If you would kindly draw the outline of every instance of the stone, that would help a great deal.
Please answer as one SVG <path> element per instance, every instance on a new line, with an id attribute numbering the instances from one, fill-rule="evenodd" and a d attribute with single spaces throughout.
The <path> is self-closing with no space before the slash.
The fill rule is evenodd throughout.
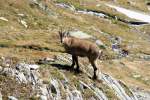
<path id="1" fill-rule="evenodd" d="M 7 22 L 9 20 L 4 17 L 0 17 L 0 20 L 6 21 Z"/>
<path id="2" fill-rule="evenodd" d="M 75 11 L 76 10 L 74 6 L 73 5 L 69 5 L 62 3 L 58 3 L 55 5 L 63 8 L 67 8 L 71 10 L 71 11 Z"/>
<path id="3" fill-rule="evenodd" d="M 27 22 L 23 20 L 20 20 L 20 22 L 26 29 L 28 27 Z"/>
<path id="4" fill-rule="evenodd" d="M 8 96 L 8 100 L 19 100 L 13 96 Z"/>
<path id="5" fill-rule="evenodd" d="M 134 74 L 133 77 L 136 78 L 141 78 L 141 75 L 137 74 Z"/>
<path id="6" fill-rule="evenodd" d="M 96 40 L 95 43 L 99 46 L 105 48 L 106 48 L 106 47 L 102 41 L 100 40 Z"/>
<path id="7" fill-rule="evenodd" d="M 88 35 L 88 34 L 81 31 L 73 31 L 69 32 L 70 34 L 69 35 L 77 38 L 84 39 L 92 38 L 94 36 Z"/>
<path id="8" fill-rule="evenodd" d="M 0 100 L 2 100 L 2 95 L 0 90 Z"/>
<path id="9" fill-rule="evenodd" d="M 47 97 L 48 96 L 41 95 L 40 98 L 40 100 L 48 100 Z"/>
<path id="10" fill-rule="evenodd" d="M 26 78 L 22 72 L 19 72 L 16 76 L 16 81 L 17 79 L 19 83 L 26 83 L 27 85 L 27 81 Z"/>
<path id="11" fill-rule="evenodd" d="M 32 64 L 28 65 L 30 69 L 31 70 L 35 70 L 39 68 L 39 66 L 35 64 L 30 65 Z"/>

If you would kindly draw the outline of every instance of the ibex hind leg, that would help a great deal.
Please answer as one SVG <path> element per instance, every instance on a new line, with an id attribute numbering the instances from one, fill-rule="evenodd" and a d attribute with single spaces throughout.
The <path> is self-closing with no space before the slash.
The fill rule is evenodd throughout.
<path id="1" fill-rule="evenodd" d="M 93 79 L 97 79 L 96 70 L 97 72 L 97 68 L 95 62 L 96 61 L 90 61 L 92 66 L 93 66 L 94 72 Z"/>

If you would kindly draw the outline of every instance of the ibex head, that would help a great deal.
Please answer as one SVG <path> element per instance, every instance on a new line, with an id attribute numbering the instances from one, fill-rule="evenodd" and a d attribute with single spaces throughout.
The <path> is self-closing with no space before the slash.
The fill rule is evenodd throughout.
<path id="1" fill-rule="evenodd" d="M 63 42 L 63 38 L 65 38 L 69 36 L 69 31 L 62 31 L 62 27 L 60 31 L 59 32 L 60 39 L 62 44 Z"/>

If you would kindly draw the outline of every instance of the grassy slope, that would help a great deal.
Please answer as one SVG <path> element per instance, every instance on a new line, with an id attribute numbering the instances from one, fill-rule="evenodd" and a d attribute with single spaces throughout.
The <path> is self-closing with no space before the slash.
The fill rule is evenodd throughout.
<path id="1" fill-rule="evenodd" d="M 142 52 L 150 52 L 150 48 L 147 48 L 149 44 L 146 40 L 142 39 L 146 37 L 138 38 L 142 35 L 136 32 L 134 28 L 120 22 L 112 20 L 108 20 L 101 18 L 93 17 L 88 15 L 76 14 L 68 10 L 64 9 L 58 8 L 52 3 L 48 5 L 51 10 L 57 14 L 57 18 L 52 17 L 54 16 L 49 16 L 44 12 L 37 7 L 29 7 L 29 1 L 25 0 L 14 0 L 10 1 L 0 0 L 0 15 L 10 20 L 7 22 L 0 20 L 0 47 L 1 45 L 0 52 L 0 56 L 4 56 L 15 57 L 25 60 L 35 60 L 44 57 L 48 57 L 53 56 L 63 51 L 61 44 L 59 42 L 59 38 L 57 34 L 60 26 L 64 26 L 64 29 L 72 28 L 76 28 L 93 35 L 100 39 L 107 45 L 110 47 L 110 43 L 109 39 L 104 36 L 103 34 L 99 34 L 96 30 L 100 30 L 109 34 L 113 36 L 119 36 L 123 38 L 123 44 L 130 45 L 137 45 L 137 47 L 130 49 L 130 52 L 134 54 Z M 143 78 L 147 78 L 149 76 L 147 68 L 149 64 L 148 62 L 141 63 L 144 61 L 135 62 L 135 61 L 132 62 L 127 59 L 116 62 L 112 61 L 105 61 L 102 63 L 100 63 L 102 71 L 110 74 L 116 78 L 120 79 L 124 81 L 130 86 L 136 85 L 148 90 L 150 85 L 142 79 L 136 79 L 132 77 L 132 73 L 141 73 Z M 78 1 L 72 0 L 61 0 L 61 2 L 67 2 L 72 4 L 81 9 L 85 8 L 90 9 L 107 12 L 111 14 L 115 14 L 123 18 L 126 16 L 119 14 L 111 9 L 105 7 L 102 3 L 108 2 L 112 2 L 109 0 L 97 1 L 103 5 L 98 8 L 95 7 L 96 2 L 92 0 L 82 0 Z M 17 21 L 21 18 L 16 14 L 22 13 L 26 15 L 25 19 L 29 27 L 26 29 Z M 124 5 L 124 0 L 118 0 L 119 5 Z M 124 66 L 119 62 L 123 62 L 127 67 L 123 68 L 119 66 Z M 138 8 L 145 11 L 145 8 L 140 8 L 137 3 L 136 8 Z M 86 4 L 85 6 L 81 6 L 82 2 Z M 129 7 L 127 3 L 125 3 L 125 6 Z M 142 1 L 139 0 L 138 4 Z M 129 41 L 135 41 L 130 43 Z M 141 49 L 145 47 L 147 49 Z M 54 71 L 53 73 L 55 73 L 55 69 Z M 138 68 L 135 67 L 138 66 Z M 46 69 L 41 69 L 44 70 Z"/>

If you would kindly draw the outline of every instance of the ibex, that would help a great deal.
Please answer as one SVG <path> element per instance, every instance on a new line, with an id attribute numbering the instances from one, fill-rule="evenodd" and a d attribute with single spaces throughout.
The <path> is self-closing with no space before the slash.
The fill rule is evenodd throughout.
<path id="1" fill-rule="evenodd" d="M 97 78 L 96 71 L 97 71 L 96 62 L 97 59 L 100 58 L 100 57 L 102 53 L 99 49 L 97 45 L 90 42 L 86 40 L 80 39 L 74 37 L 68 36 L 69 34 L 69 32 L 63 32 L 61 31 L 63 30 L 59 31 L 59 35 L 60 35 L 61 42 L 63 45 L 65 49 L 66 53 L 68 53 L 72 55 L 72 63 L 71 67 L 74 67 L 75 63 L 77 65 L 76 70 L 78 73 L 79 71 L 78 56 L 81 57 L 86 57 L 90 60 L 89 61 L 93 67 L 94 71 L 93 79 L 96 79 Z"/>

